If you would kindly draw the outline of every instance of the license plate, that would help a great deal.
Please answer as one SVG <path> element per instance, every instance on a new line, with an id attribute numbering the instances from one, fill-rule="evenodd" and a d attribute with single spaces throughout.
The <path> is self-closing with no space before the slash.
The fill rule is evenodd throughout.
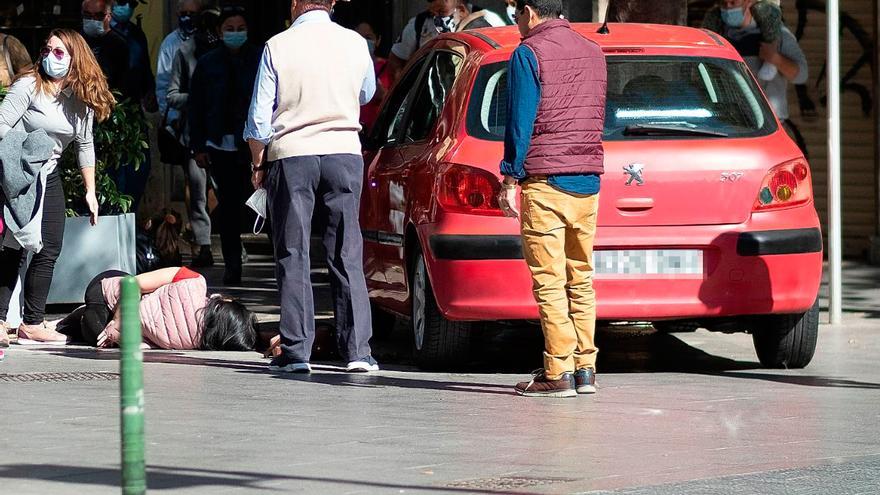
<path id="1" fill-rule="evenodd" d="M 599 275 L 701 275 L 703 271 L 703 252 L 699 250 L 689 250 L 669 249 L 667 250 L 608 250 L 594 251 L 594 261 L 595 273 Z"/>

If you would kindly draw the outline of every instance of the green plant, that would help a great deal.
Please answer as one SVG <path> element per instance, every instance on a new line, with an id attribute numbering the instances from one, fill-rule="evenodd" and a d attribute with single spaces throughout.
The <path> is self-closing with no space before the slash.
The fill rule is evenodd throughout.
<path id="1" fill-rule="evenodd" d="M 94 124 L 94 138 L 96 161 L 96 192 L 101 216 L 126 213 L 130 210 L 133 200 L 131 196 L 120 193 L 108 171 L 115 170 L 125 167 L 133 167 L 137 171 L 145 159 L 145 153 L 149 147 L 146 138 L 148 126 L 146 119 L 138 104 L 116 95 L 119 102 L 105 122 Z M 76 158 L 75 146 L 69 146 L 62 155 L 59 165 L 67 203 L 67 216 L 75 216 L 88 214 L 83 197 L 85 191 Z"/>

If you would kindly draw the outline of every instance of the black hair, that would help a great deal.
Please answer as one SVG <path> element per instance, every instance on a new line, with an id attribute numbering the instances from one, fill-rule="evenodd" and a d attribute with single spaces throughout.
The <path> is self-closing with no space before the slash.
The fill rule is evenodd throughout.
<path id="1" fill-rule="evenodd" d="M 220 14 L 218 18 L 217 25 L 218 27 L 222 25 L 227 19 L 234 17 L 242 17 L 247 24 L 248 20 L 246 8 L 238 5 L 229 5 L 231 6 L 226 6 L 221 9 Z"/>
<path id="2" fill-rule="evenodd" d="M 536 12 L 539 17 L 543 19 L 558 18 L 563 15 L 564 9 L 563 0 L 517 0 L 517 11 L 522 12 L 526 6 L 530 7 Z"/>
<path id="3" fill-rule="evenodd" d="M 249 351 L 254 349 L 256 342 L 256 315 L 239 302 L 223 296 L 212 296 L 202 311 L 201 318 L 203 331 L 201 350 Z"/>

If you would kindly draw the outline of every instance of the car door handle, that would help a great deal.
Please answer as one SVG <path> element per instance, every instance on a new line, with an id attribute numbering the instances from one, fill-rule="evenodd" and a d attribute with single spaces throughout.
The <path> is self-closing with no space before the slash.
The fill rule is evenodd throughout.
<path id="1" fill-rule="evenodd" d="M 623 198 L 616 201 L 616 206 L 619 210 L 628 211 L 643 211 L 648 210 L 654 207 L 654 200 L 651 198 Z"/>

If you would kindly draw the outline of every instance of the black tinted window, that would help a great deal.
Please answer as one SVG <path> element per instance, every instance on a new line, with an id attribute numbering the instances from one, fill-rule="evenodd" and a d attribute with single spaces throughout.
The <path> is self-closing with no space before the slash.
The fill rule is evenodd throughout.
<path id="1" fill-rule="evenodd" d="M 402 130 L 406 113 L 416 94 L 415 84 L 425 63 L 423 59 L 412 66 L 395 87 L 391 96 L 383 107 L 377 122 L 374 126 L 372 136 L 373 142 L 380 146 L 397 142 Z"/>
<path id="2" fill-rule="evenodd" d="M 604 136 L 605 140 L 626 139 L 645 139 L 636 135 L 628 135 L 627 129 L 642 126 L 676 126 L 689 129 L 713 131 L 730 137 L 750 137 L 769 134 L 777 129 L 772 112 L 743 64 L 738 62 L 720 59 L 681 57 L 635 57 L 607 56 L 608 74 L 608 87 Z M 507 62 L 484 66 L 477 77 L 468 111 L 468 129 L 470 134 L 481 139 L 503 140 L 507 115 Z"/>
<path id="3" fill-rule="evenodd" d="M 462 57 L 452 52 L 438 51 L 435 56 L 431 59 L 424 76 L 419 85 L 418 95 L 413 103 L 405 139 L 409 142 L 421 141 L 427 138 L 437 121 L 452 88 L 462 63 Z"/>

